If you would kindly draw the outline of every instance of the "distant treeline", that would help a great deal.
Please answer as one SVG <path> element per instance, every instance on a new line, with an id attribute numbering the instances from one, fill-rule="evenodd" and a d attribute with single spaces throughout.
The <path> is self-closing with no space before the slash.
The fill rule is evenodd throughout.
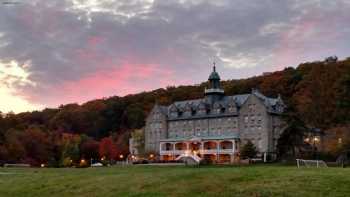
<path id="1" fill-rule="evenodd" d="M 155 103 L 167 105 L 175 101 L 198 98 L 202 98 L 207 82 L 198 85 L 161 88 L 153 91 L 119 97 L 118 96 L 90 101 L 82 105 L 74 104 L 63 105 L 58 108 L 17 114 L 9 113 L 0 115 L 0 162 L 27 162 L 37 165 L 41 163 L 50 163 L 57 166 L 62 166 L 65 160 L 78 160 L 82 158 L 98 158 L 106 154 L 99 144 L 102 139 L 112 139 L 115 146 L 110 157 L 115 157 L 119 154 L 128 154 L 128 139 L 132 130 L 142 128 L 145 124 L 145 118 Z M 308 127 L 316 127 L 326 131 L 330 131 L 336 128 L 348 128 L 350 120 L 350 58 L 339 61 L 335 58 L 327 58 L 327 60 L 300 64 L 297 68 L 288 67 L 283 70 L 246 79 L 222 81 L 222 85 L 227 95 L 250 93 L 252 88 L 258 88 L 265 96 L 277 97 L 280 93 L 288 108 L 288 113 L 292 113 L 301 119 Z"/>

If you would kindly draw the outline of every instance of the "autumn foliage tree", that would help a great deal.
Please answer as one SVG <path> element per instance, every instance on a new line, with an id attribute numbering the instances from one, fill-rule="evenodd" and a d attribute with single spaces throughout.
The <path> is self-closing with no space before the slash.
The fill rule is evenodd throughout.
<path id="1" fill-rule="evenodd" d="M 112 138 L 113 137 L 106 137 L 101 140 L 99 146 L 99 154 L 101 158 L 106 158 L 108 160 L 112 160 L 117 158 L 117 148 Z"/>
<path id="2" fill-rule="evenodd" d="M 29 163 L 33 165 L 39 166 L 42 163 L 47 163 L 50 155 L 50 144 L 49 139 L 47 135 L 48 134 L 44 132 L 39 128 L 33 127 L 35 128 L 30 128 L 26 130 L 23 134 L 22 143 L 26 152 L 26 154 L 24 158 L 26 160 L 25 163 Z"/>
<path id="3" fill-rule="evenodd" d="M 81 154 L 83 158 L 87 158 L 98 159 L 99 157 L 99 142 L 93 139 L 88 139 L 84 141 L 83 141 L 80 146 Z"/>

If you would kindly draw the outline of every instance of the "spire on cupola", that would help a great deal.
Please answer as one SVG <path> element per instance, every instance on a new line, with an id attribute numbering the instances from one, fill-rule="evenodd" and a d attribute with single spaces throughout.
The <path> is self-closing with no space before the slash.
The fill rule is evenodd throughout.
<path id="1" fill-rule="evenodd" d="M 213 62 L 213 70 L 210 75 L 208 79 L 209 83 L 209 85 L 208 89 L 205 89 L 205 94 L 206 96 L 210 95 L 214 95 L 212 96 L 219 99 L 222 95 L 224 95 L 224 91 L 225 90 L 221 89 L 220 81 L 220 77 L 216 70 L 216 64 L 217 63 Z"/>
<path id="2" fill-rule="evenodd" d="M 213 70 L 210 75 L 208 79 L 210 84 L 210 88 L 213 89 L 220 89 L 220 77 L 218 73 L 216 71 L 216 66 L 214 61 L 213 64 Z"/>

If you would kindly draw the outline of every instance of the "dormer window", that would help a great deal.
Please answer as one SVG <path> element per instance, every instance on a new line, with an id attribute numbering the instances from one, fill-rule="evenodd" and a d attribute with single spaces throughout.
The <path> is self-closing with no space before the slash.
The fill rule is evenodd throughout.
<path id="1" fill-rule="evenodd" d="M 178 108 L 174 105 L 171 106 L 169 112 L 170 110 L 170 117 L 174 118 L 178 117 Z"/>
<path id="2" fill-rule="evenodd" d="M 231 113 L 236 113 L 237 112 L 237 108 L 236 103 L 234 99 L 230 99 L 228 105 L 228 112 Z"/>
<path id="3" fill-rule="evenodd" d="M 220 114 L 221 113 L 221 109 L 222 107 L 219 103 L 215 103 L 214 106 L 214 110 L 216 114 Z"/>
<path id="4" fill-rule="evenodd" d="M 211 112 L 210 108 L 209 110 L 208 108 L 206 111 L 206 114 L 210 114 Z"/>
<path id="5" fill-rule="evenodd" d="M 236 107 L 234 106 L 229 106 L 228 110 L 229 110 L 230 113 L 232 113 L 236 112 Z"/>
<path id="6" fill-rule="evenodd" d="M 190 103 L 187 103 L 184 109 L 184 115 L 187 116 L 191 116 L 192 114 L 192 109 L 193 111 L 192 106 Z"/>
<path id="7" fill-rule="evenodd" d="M 206 113 L 206 108 L 205 104 L 201 102 L 198 107 L 198 114 L 203 115 L 207 114 Z"/>
<path id="8" fill-rule="evenodd" d="M 283 110 L 284 110 L 282 105 L 278 104 L 275 106 L 275 110 L 279 112 L 283 112 Z"/>
<path id="9" fill-rule="evenodd" d="M 178 112 L 171 112 L 170 116 L 173 118 L 179 117 L 178 116 Z"/>
<path id="10" fill-rule="evenodd" d="M 196 115 L 197 111 L 196 110 L 192 110 L 192 116 Z"/>

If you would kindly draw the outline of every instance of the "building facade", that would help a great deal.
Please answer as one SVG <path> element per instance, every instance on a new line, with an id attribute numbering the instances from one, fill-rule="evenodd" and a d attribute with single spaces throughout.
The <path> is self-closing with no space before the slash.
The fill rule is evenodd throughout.
<path id="1" fill-rule="evenodd" d="M 202 158 L 218 162 L 233 162 L 239 153 L 240 145 L 244 144 L 249 140 L 256 146 L 259 153 L 263 155 L 269 154 L 273 154 L 276 150 L 277 141 L 282 132 L 285 125 L 280 117 L 285 108 L 285 106 L 280 96 L 273 98 L 266 97 L 257 90 L 252 90 L 251 94 L 246 94 L 226 96 L 220 84 L 220 76 L 216 71 L 214 66 L 213 70 L 209 77 L 209 88 L 204 91 L 204 98 L 200 99 L 175 102 L 168 106 L 161 106 L 156 104 L 146 119 L 145 134 L 145 151 L 159 155 L 163 160 L 172 160 L 184 154 L 194 154 Z"/>

